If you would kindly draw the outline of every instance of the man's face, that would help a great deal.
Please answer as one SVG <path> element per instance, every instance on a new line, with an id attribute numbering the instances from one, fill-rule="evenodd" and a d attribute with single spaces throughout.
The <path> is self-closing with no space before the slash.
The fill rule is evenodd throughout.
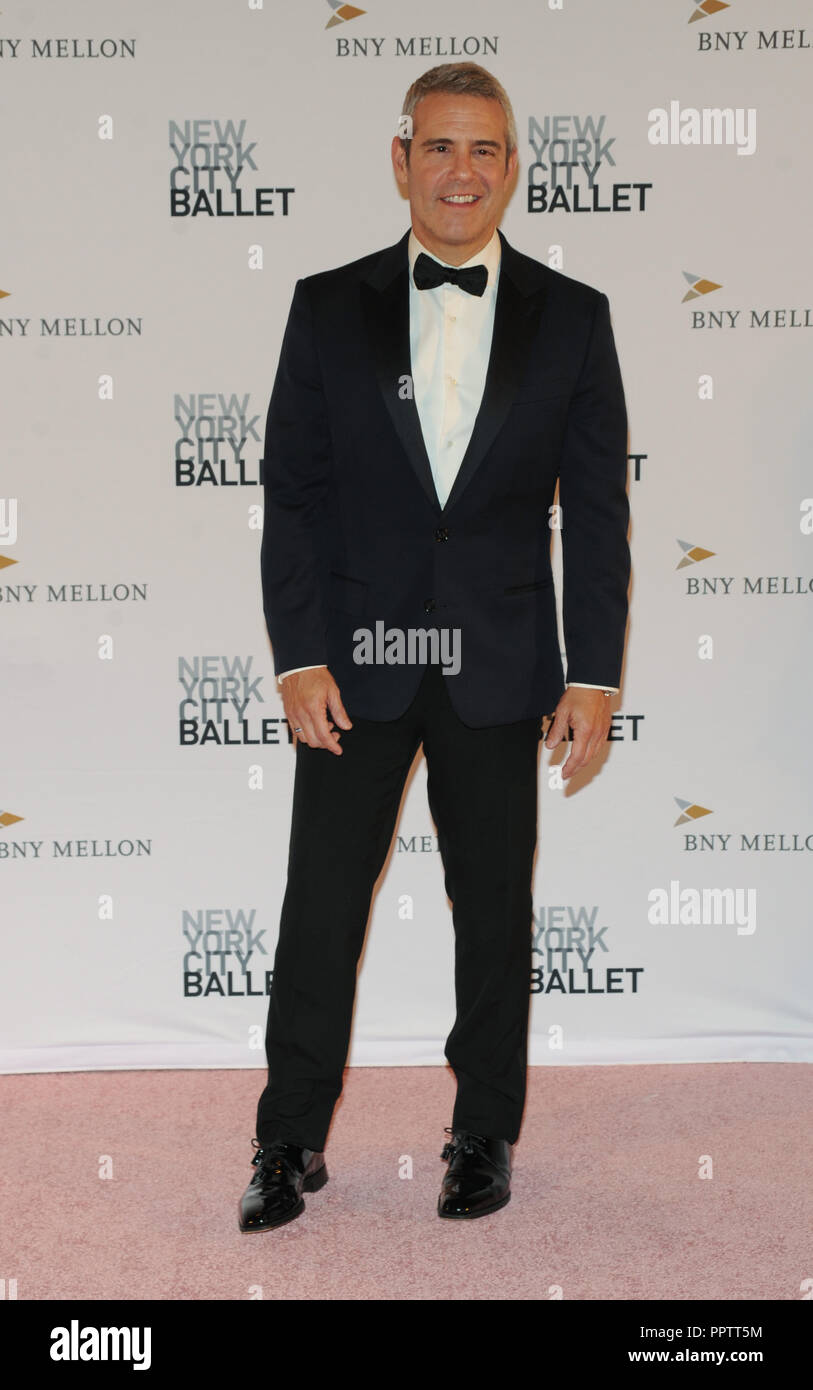
<path id="1" fill-rule="evenodd" d="M 399 184 L 408 192 L 414 233 L 428 250 L 450 264 L 460 265 L 487 244 L 500 218 L 517 162 L 517 150 L 513 151 L 506 169 L 506 141 L 505 116 L 498 101 L 479 97 L 434 93 L 419 102 L 413 114 L 413 137 L 410 143 L 410 159 L 408 164 L 399 138 L 395 136 L 392 146 L 393 165 Z"/>

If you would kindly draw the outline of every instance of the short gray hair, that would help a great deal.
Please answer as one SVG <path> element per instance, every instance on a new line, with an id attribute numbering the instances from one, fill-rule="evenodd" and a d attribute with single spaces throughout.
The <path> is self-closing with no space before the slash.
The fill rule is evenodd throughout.
<path id="1" fill-rule="evenodd" d="M 505 90 L 499 81 L 483 67 L 473 62 L 443 64 L 430 69 L 413 82 L 406 93 L 401 115 L 412 116 L 418 103 L 425 97 L 433 93 L 455 94 L 479 97 L 498 101 L 504 113 L 506 126 L 506 162 L 511 154 L 518 146 L 516 127 L 512 106 Z M 410 141 L 402 138 L 401 142 L 408 162 Z"/>

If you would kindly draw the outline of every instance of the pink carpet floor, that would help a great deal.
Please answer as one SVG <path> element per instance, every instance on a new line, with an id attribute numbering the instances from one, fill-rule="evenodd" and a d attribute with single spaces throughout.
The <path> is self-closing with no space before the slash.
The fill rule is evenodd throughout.
<path id="1" fill-rule="evenodd" d="M 439 1158 L 454 1099 L 454 1077 L 448 1068 L 348 1069 L 326 1149 L 329 1183 L 306 1200 L 304 1215 L 276 1231 L 243 1236 L 236 1227 L 237 1200 L 250 1180 L 256 1101 L 265 1079 L 262 1070 L 61 1073 L 2 1076 L 3 1154 L 0 1200 L 0 1276 L 17 1280 L 17 1299 L 311 1300 L 595 1300 L 800 1299 L 803 1282 L 813 1276 L 813 1072 L 809 1064 L 730 1064 L 531 1068 L 523 1129 L 514 1151 L 513 1198 L 503 1210 L 475 1221 L 443 1221 L 435 1213 L 445 1163 Z"/>

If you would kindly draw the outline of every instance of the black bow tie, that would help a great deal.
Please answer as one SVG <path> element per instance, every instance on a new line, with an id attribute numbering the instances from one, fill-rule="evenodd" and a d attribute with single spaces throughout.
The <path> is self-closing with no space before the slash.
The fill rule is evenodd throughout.
<path id="1" fill-rule="evenodd" d="M 482 296 L 486 288 L 488 280 L 488 270 L 484 263 L 460 269 L 443 265 L 421 252 L 417 257 L 414 265 L 413 276 L 415 285 L 420 290 L 437 287 L 448 281 L 458 286 L 465 291 L 478 297 Z"/>

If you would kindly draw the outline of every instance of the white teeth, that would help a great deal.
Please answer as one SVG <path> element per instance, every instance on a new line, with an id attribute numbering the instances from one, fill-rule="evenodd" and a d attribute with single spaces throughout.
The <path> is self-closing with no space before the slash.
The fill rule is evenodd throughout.
<path id="1" fill-rule="evenodd" d="M 443 201 L 458 203 L 467 203 L 476 201 L 477 195 L 450 195 L 443 199 Z"/>

